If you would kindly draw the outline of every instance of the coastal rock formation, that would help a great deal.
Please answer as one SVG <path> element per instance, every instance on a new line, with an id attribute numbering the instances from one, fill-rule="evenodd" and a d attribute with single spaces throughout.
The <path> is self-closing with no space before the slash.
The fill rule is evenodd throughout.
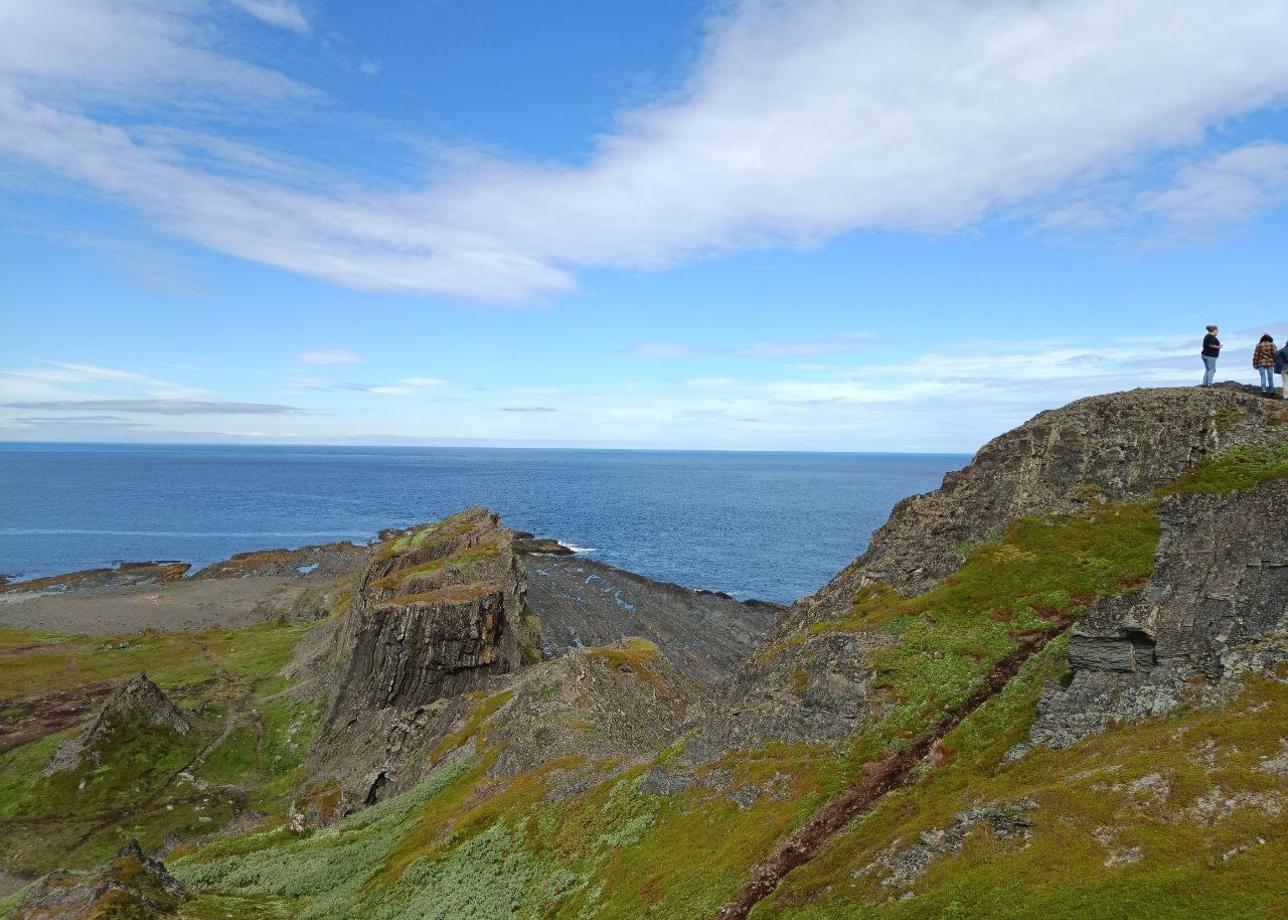
<path id="1" fill-rule="evenodd" d="M 1072 510 L 1147 497 L 1209 453 L 1239 444 L 1265 441 L 1274 429 L 1266 423 L 1279 405 L 1256 394 L 1255 388 L 1231 387 L 1143 389 L 1086 398 L 1041 414 L 983 446 L 967 468 L 947 475 L 940 490 L 902 500 L 873 536 L 866 552 L 812 597 L 799 601 L 789 622 L 794 625 L 846 611 L 860 586 L 883 581 L 905 594 L 920 594 L 958 567 L 971 547 L 993 536 L 1006 525 L 1024 515 Z"/>
<path id="2" fill-rule="evenodd" d="M 526 659 L 538 660 L 536 625 L 525 616 L 523 572 L 514 549 L 514 533 L 501 527 L 497 516 L 477 507 L 439 522 L 391 536 L 377 548 L 359 580 L 353 601 L 338 631 L 332 655 L 338 680 L 317 746 L 319 770 L 347 782 L 346 794 L 354 796 L 354 781 L 366 786 L 360 801 L 372 800 L 391 779 L 390 766 L 401 759 L 401 738 L 430 703 L 481 688 L 491 678 L 516 670 Z"/>
<path id="3" fill-rule="evenodd" d="M 522 558 L 527 577 L 527 604 L 540 620 L 542 657 L 555 658 L 577 648 L 602 646 L 631 637 L 641 637 L 654 642 L 672 665 L 708 686 L 727 677 L 751 653 L 756 642 L 783 611 L 783 607 L 759 601 L 738 602 L 727 595 L 658 582 L 628 571 L 581 557 L 524 554 Z"/>
<path id="4" fill-rule="evenodd" d="M 137 841 L 129 841 L 111 862 L 100 868 L 86 872 L 57 871 L 46 876 L 36 883 L 26 895 L 14 915 L 14 920 L 96 920 L 100 918 L 144 918 L 176 914 L 185 894 L 184 886 L 170 874 L 161 862 L 144 854 Z"/>
<path id="5" fill-rule="evenodd" d="M 133 735 L 141 729 L 149 729 L 181 737 L 187 735 L 194 727 L 191 718 L 171 702 L 161 689 L 144 674 L 140 674 L 125 684 L 105 702 L 89 729 L 77 737 L 61 742 L 44 767 L 44 775 L 78 769 L 87 757 L 94 757 L 97 751 L 121 738 Z"/>
<path id="6" fill-rule="evenodd" d="M 220 579 L 224 578 L 302 576 L 306 575 L 327 576 L 341 576 L 356 573 L 370 560 L 370 548 L 347 542 L 335 542 L 289 549 L 275 549 L 238 553 L 228 559 L 207 565 L 192 576 L 196 579 Z"/>
<path id="7" fill-rule="evenodd" d="M 1030 741 L 1061 749 L 1117 721 L 1135 721 L 1169 712 L 1184 702 L 1195 704 L 1228 698 L 1245 672 L 1273 673 L 1274 663 L 1288 660 L 1288 480 L 1274 478 L 1250 490 L 1224 494 L 1181 493 L 1163 500 L 1158 512 L 1163 527 L 1154 575 L 1142 594 L 1097 605 L 1072 631 L 1068 655 L 1074 674 L 1068 687 L 1051 685 L 1043 692 Z"/>
<path id="8" fill-rule="evenodd" d="M 54 592 L 167 584 L 181 580 L 190 567 L 186 562 L 150 562 L 122 563 L 114 567 L 91 569 L 23 581 L 7 581 L 0 576 L 0 592 Z"/>

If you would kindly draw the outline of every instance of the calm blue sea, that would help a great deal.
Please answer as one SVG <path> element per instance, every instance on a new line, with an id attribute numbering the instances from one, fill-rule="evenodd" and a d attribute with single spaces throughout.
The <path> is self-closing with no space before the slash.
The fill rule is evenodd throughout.
<path id="1" fill-rule="evenodd" d="M 124 561 L 179 559 L 198 567 L 240 551 L 347 539 L 366 542 L 380 529 L 431 520 L 476 503 L 498 511 L 507 525 L 560 539 L 603 561 L 667 581 L 784 603 L 815 590 L 864 549 L 870 535 L 901 497 L 938 487 L 944 473 L 966 464 L 968 457 L 937 455 L 675 452 L 528 449 L 70 445 L 0 444 L 0 575 L 35 577 Z"/>

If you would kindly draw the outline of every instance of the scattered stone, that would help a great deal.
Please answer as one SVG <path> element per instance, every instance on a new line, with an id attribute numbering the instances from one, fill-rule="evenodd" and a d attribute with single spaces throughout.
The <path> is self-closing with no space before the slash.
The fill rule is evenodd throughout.
<path id="1" fill-rule="evenodd" d="M 90 920 L 101 916 L 143 918 L 175 914 L 185 895 L 184 886 L 169 873 L 161 862 L 144 854 L 137 841 L 133 839 L 119 851 L 111 862 L 97 869 L 86 872 L 57 871 L 44 877 L 29 890 L 14 915 L 14 920 Z"/>

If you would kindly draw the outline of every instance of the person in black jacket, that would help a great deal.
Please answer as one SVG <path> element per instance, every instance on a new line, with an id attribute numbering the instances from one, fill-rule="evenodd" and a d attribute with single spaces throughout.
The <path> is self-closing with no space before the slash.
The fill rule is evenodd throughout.
<path id="1" fill-rule="evenodd" d="M 1201 387 L 1212 388 L 1216 370 L 1216 362 L 1220 355 L 1221 343 L 1217 335 L 1219 330 L 1215 324 L 1207 327 L 1207 334 L 1204 338 L 1201 355 L 1205 368 L 1204 378 Z"/>
<path id="2" fill-rule="evenodd" d="M 1274 367 L 1275 371 L 1283 376 L 1283 389 L 1282 398 L 1288 399 L 1288 343 L 1275 354 L 1274 359 Z"/>

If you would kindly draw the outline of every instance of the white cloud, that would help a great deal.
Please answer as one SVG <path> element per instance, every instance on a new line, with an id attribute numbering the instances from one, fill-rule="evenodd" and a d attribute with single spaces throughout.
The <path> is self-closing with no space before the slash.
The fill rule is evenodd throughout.
<path id="1" fill-rule="evenodd" d="M 229 0 L 232 4 L 265 23 L 306 35 L 310 30 L 310 25 L 299 5 L 293 0 Z"/>
<path id="2" fill-rule="evenodd" d="M 84 113 L 84 100 L 220 100 L 245 115 L 254 102 L 308 95 L 309 89 L 281 74 L 220 53 L 202 0 L 70 0 L 57 4 L 11 0 L 0 11 L 0 153 L 149 214 L 170 232 L 229 254 L 360 289 L 433 292 L 508 303 L 574 286 L 576 270 L 595 267 L 656 269 L 713 253 L 777 245 L 809 246 L 856 227 L 941 232 L 964 228 L 991 212 L 1035 201 L 1165 150 L 1201 142 L 1209 124 L 1267 106 L 1288 91 L 1288 0 L 1247 0 L 1214 10 L 1209 0 L 747 0 L 713 21 L 702 53 L 684 89 L 669 100 L 625 113 L 581 166 L 535 165 L 477 158 L 434 184 L 391 189 L 384 181 L 318 182 L 308 172 L 278 176 L 226 151 L 201 150 L 127 120 Z M 1211 214 L 1211 189 L 1251 189 L 1276 168 L 1264 150 L 1220 165 L 1218 179 L 1191 176 L 1155 206 L 1174 215 Z M 293 3 L 243 0 L 289 28 Z M 1064 215 L 1066 224 L 1097 220 L 1087 212 Z"/>
<path id="3" fill-rule="evenodd" d="M 424 376 L 406 378 L 400 381 L 400 384 L 411 387 L 428 387 L 441 385 L 447 382 L 439 378 Z"/>
<path id="4" fill-rule="evenodd" d="M 1173 188 L 1145 197 L 1144 209 L 1162 217 L 1173 232 L 1187 236 L 1206 236 L 1223 226 L 1245 222 L 1263 212 L 1288 202 L 1288 143 L 1262 142 L 1243 146 L 1181 170 Z"/>
<path id="5" fill-rule="evenodd" d="M 296 362 L 305 364 L 326 365 L 358 363 L 362 361 L 362 356 L 349 350 L 341 348 L 322 348 L 301 353 L 295 356 Z"/>
<path id="6" fill-rule="evenodd" d="M 20 90 L 34 99 L 67 101 L 73 104 L 103 100 L 118 104 L 141 103 L 223 104 L 314 96 L 317 92 L 271 69 L 216 51 L 216 34 L 204 21 L 211 13 L 204 0 L 60 0 L 56 4 L 37 0 L 6 0 L 0 7 L 0 90 Z M 84 148 L 91 151 L 95 146 L 88 137 Z"/>

